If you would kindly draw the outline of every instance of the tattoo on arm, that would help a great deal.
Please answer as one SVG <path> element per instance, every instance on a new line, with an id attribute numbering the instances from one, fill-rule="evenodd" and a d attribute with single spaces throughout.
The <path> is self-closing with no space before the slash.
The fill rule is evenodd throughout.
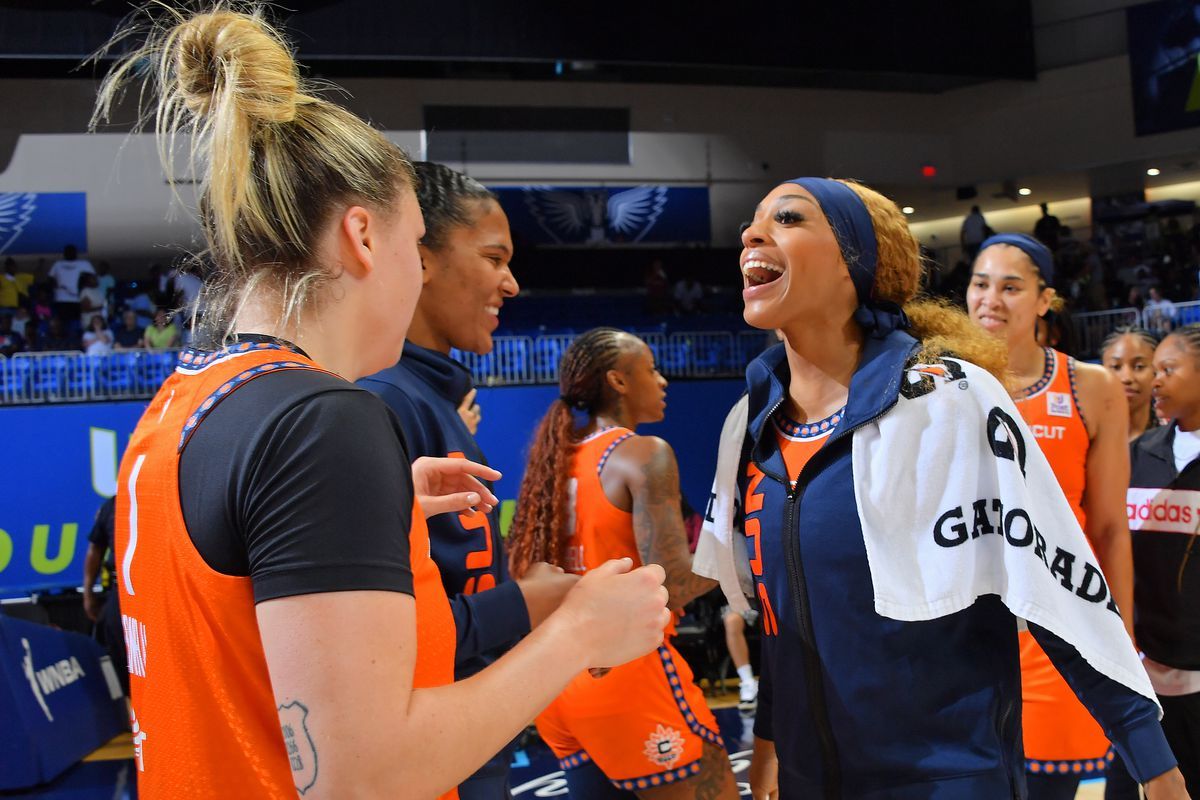
<path id="1" fill-rule="evenodd" d="M 295 700 L 287 704 L 278 706 L 281 730 L 297 793 L 302 796 L 315 785 L 318 773 L 318 760 L 316 747 L 307 728 L 307 719 L 309 710 L 301 701 Z"/>
<path id="2" fill-rule="evenodd" d="M 713 588 L 715 582 L 692 573 L 692 558 L 689 551 L 681 511 L 678 469 L 671 451 L 663 446 L 642 466 L 643 480 L 633 493 L 634 530 L 643 564 L 658 563 L 666 573 L 665 585 L 670 593 L 669 606 L 674 610 L 682 609 L 688 602 Z"/>

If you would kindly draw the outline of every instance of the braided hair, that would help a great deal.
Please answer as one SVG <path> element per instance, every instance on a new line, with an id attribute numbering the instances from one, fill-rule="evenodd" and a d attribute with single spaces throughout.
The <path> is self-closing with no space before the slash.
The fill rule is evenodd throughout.
<path id="1" fill-rule="evenodd" d="M 472 202 L 498 202 L 497 195 L 477 181 L 444 165 L 432 162 L 417 162 L 413 165 L 417 178 L 417 199 L 423 215 L 426 231 L 421 243 L 432 250 L 439 250 L 445 245 L 447 233 L 454 228 L 471 225 L 474 221 Z"/>
<path id="2" fill-rule="evenodd" d="M 1180 327 L 1172 331 L 1163 338 L 1164 340 L 1177 337 L 1181 339 L 1186 347 L 1199 362 L 1200 360 L 1200 323 L 1191 323 Z"/>
<path id="3" fill-rule="evenodd" d="M 608 371 L 615 368 L 621 356 L 637 339 L 616 328 L 601 327 L 590 330 L 575 339 L 563 355 L 559 369 L 560 397 L 553 402 L 535 431 L 511 529 L 508 537 L 511 573 L 519 579 L 535 562 L 544 561 L 561 566 L 565 564 L 565 545 L 571 532 L 567 530 L 570 462 L 584 427 L 576 426 L 574 410 L 593 417 L 612 402 L 612 393 L 606 378 Z"/>
<path id="4" fill-rule="evenodd" d="M 1134 325 L 1125 325 L 1114 328 L 1102 342 L 1100 348 L 1101 360 L 1103 364 L 1105 353 L 1117 343 L 1120 338 L 1127 335 L 1135 337 L 1150 347 L 1152 355 L 1160 340 L 1158 336 L 1149 330 Z M 1158 426 L 1158 418 L 1155 412 L 1153 397 L 1148 405 L 1148 418 L 1146 426 L 1146 431 Z"/>

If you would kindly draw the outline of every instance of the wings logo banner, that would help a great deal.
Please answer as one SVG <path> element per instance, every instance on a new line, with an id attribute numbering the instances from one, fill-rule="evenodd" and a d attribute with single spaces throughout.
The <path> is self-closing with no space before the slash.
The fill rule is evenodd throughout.
<path id="1" fill-rule="evenodd" d="M 515 235 L 535 244 L 580 244 L 605 245 L 651 243 L 708 243 L 711 237 L 708 189 L 703 187 L 672 187 L 657 185 L 614 187 L 591 187 L 535 185 L 533 186 L 495 188 Z"/>
<path id="2" fill-rule="evenodd" d="M 60 253 L 65 245 L 73 244 L 82 252 L 87 252 L 87 214 L 85 193 L 56 193 L 0 192 L 0 255 Z"/>

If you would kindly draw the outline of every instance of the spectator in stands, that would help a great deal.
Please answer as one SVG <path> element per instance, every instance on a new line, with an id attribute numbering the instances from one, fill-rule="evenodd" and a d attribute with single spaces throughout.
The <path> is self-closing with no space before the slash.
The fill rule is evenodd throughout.
<path id="1" fill-rule="evenodd" d="M 150 289 L 152 282 L 148 280 L 134 282 L 131 287 L 136 292 L 126 301 L 126 307 L 135 311 L 137 325 L 141 328 L 146 328 L 153 324 L 154 315 L 157 308 Z"/>
<path id="2" fill-rule="evenodd" d="M 69 333 L 61 317 L 52 316 L 47 323 L 47 332 L 45 336 L 38 338 L 36 350 L 40 352 L 54 352 L 75 351 L 81 349 L 79 338 Z M 35 349 L 27 345 L 27 349 Z"/>
<path id="3" fill-rule="evenodd" d="M 37 289 L 33 300 L 31 304 L 31 308 L 34 318 L 39 325 L 47 321 L 54 315 L 49 292 L 45 289 Z"/>
<path id="4" fill-rule="evenodd" d="M 113 351 L 114 335 L 107 325 L 105 318 L 99 315 L 92 315 L 88 329 L 84 333 L 82 339 L 82 347 L 87 354 L 100 356 L 109 354 Z"/>
<path id="5" fill-rule="evenodd" d="M 23 351 L 25 347 L 25 342 L 22 336 L 14 331 L 12 327 L 12 315 L 0 314 L 0 355 L 7 357 L 12 356 L 14 353 Z"/>
<path id="6" fill-rule="evenodd" d="M 180 332 L 174 321 L 168 315 L 167 311 L 159 307 L 155 312 L 154 323 L 144 330 L 144 344 L 147 349 L 164 349 L 178 346 L 180 342 Z"/>
<path id="7" fill-rule="evenodd" d="M 37 350 L 40 339 L 40 332 L 37 325 L 29 319 L 21 320 L 22 313 L 28 317 L 28 310 L 22 307 L 13 318 L 13 330 L 18 332 L 24 338 L 24 348 L 26 352 L 32 352 Z"/>
<path id="8" fill-rule="evenodd" d="M 100 289 L 104 294 L 106 303 L 111 307 L 116 284 L 116 279 L 111 273 L 111 265 L 106 261 L 99 261 L 96 266 L 97 284 Z"/>
<path id="9" fill-rule="evenodd" d="M 644 274 L 643 283 L 646 295 L 644 308 L 647 315 L 665 315 L 671 312 L 672 302 L 669 294 L 670 286 L 668 277 L 661 259 L 655 258 L 648 265 Z"/>
<path id="10" fill-rule="evenodd" d="M 1047 203 L 1041 203 L 1040 208 L 1043 216 L 1036 222 L 1033 233 L 1036 238 L 1048 247 L 1051 251 L 1055 251 L 1059 248 L 1061 236 L 1063 229 L 1058 217 L 1050 214 Z"/>
<path id="11" fill-rule="evenodd" d="M 24 294 L 17 280 L 15 260 L 10 257 L 5 259 L 3 274 L 0 274 L 0 316 L 11 316 L 20 305 Z"/>
<path id="12" fill-rule="evenodd" d="M 964 258 L 969 262 L 973 262 L 978 252 L 980 245 L 988 235 L 989 227 L 978 205 L 973 205 L 969 214 L 965 217 L 960 230 L 960 243 L 962 247 Z"/>
<path id="13" fill-rule="evenodd" d="M 64 248 L 63 258 L 53 263 L 49 274 L 54 283 L 54 291 L 55 313 L 67 322 L 79 321 L 80 316 L 80 302 L 79 298 L 80 276 L 84 273 L 95 273 L 94 267 L 88 260 L 79 258 L 77 248 L 73 245 L 68 245 Z"/>
<path id="14" fill-rule="evenodd" d="M 12 329 L 21 336 L 26 337 L 28 332 L 28 328 L 32 328 L 36 327 L 36 322 L 34 322 L 31 313 L 26 305 L 21 305 L 16 308 L 14 313 L 11 317 L 12 323 Z"/>
<path id="15" fill-rule="evenodd" d="M 1142 311 L 1143 327 L 1160 336 L 1167 334 L 1173 329 L 1178 312 L 1174 303 L 1163 296 L 1158 286 L 1151 286 L 1148 291 L 1149 297 Z"/>
<path id="16" fill-rule="evenodd" d="M 100 288 L 97 276 L 93 273 L 84 273 L 79 276 L 79 293 L 80 321 L 82 329 L 86 331 L 91 328 L 93 318 L 100 318 L 107 328 L 108 306 L 104 291 Z"/>
<path id="17" fill-rule="evenodd" d="M 699 313 L 702 309 L 704 293 L 703 287 L 695 277 L 686 275 L 676 282 L 673 292 L 673 297 L 676 313 L 683 314 L 692 314 Z"/>
<path id="18" fill-rule="evenodd" d="M 144 328 L 139 325 L 136 312 L 130 308 L 126 308 L 122 315 L 122 326 L 114 333 L 114 349 L 121 350 L 139 349 L 144 347 Z"/>

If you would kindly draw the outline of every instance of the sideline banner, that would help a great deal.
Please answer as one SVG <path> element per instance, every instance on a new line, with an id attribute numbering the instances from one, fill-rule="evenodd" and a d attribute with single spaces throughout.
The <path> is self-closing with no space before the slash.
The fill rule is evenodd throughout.
<path id="1" fill-rule="evenodd" d="M 0 442 L 4 443 L 7 474 L 0 510 L 0 597 L 15 597 L 42 590 L 80 586 L 88 536 L 98 507 L 117 490 L 118 461 L 148 401 L 0 407 Z M 676 449 L 684 495 L 702 513 L 715 463 L 717 441 L 724 416 L 742 391 L 742 380 L 673 382 L 669 387 L 667 417 L 663 423 L 644 426 L 638 432 L 663 437 Z M 481 387 L 477 397 L 483 416 L 477 438 L 491 465 L 503 472 L 495 492 L 504 501 L 501 516 L 504 531 L 513 513 L 532 432 L 558 393 L 557 386 Z"/>

